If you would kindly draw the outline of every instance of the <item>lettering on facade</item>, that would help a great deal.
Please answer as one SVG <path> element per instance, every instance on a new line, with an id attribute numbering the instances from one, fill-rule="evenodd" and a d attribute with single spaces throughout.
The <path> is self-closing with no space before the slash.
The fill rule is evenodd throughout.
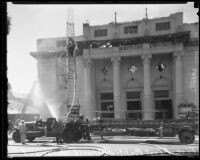
<path id="1" fill-rule="evenodd" d="M 157 43 L 152 43 L 150 44 L 150 48 L 159 48 L 164 47 L 171 46 L 174 44 L 171 42 L 159 42 Z"/>
<path id="2" fill-rule="evenodd" d="M 119 50 L 130 50 L 141 49 L 142 48 L 142 44 L 138 44 L 140 45 L 127 45 L 119 46 Z"/>

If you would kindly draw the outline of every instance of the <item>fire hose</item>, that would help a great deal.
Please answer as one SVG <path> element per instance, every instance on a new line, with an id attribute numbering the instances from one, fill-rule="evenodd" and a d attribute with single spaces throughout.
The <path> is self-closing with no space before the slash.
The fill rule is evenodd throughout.
<path id="1" fill-rule="evenodd" d="M 74 73 L 74 82 L 73 93 L 73 97 L 70 109 L 69 110 L 67 113 L 67 119 L 68 121 L 69 114 L 70 114 L 73 107 L 76 94 L 75 90 L 76 86 L 76 76 Z M 67 65 L 61 61 L 61 57 L 65 54 L 63 53 L 68 53 L 66 52 L 68 51 L 64 52 L 60 55 L 59 60 L 59 62 L 67 68 L 67 75 L 68 73 L 68 69 L 70 69 L 69 65 Z M 74 55 L 75 57 L 75 54 Z M 66 56 L 67 58 L 67 55 Z"/>

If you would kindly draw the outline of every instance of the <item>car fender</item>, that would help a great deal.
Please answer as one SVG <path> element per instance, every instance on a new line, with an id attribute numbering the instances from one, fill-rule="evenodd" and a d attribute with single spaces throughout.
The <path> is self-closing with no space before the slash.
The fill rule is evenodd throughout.
<path id="1" fill-rule="evenodd" d="M 190 126 L 184 125 L 186 126 L 181 126 L 178 131 L 178 135 L 181 131 L 185 130 L 188 131 L 192 131 L 190 132 L 195 133 L 195 131 L 192 126 Z"/>

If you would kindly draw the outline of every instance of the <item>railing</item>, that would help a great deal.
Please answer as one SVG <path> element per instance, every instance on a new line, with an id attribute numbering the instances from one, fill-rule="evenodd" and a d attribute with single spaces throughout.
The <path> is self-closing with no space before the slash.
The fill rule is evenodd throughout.
<path id="1" fill-rule="evenodd" d="M 173 43 L 171 42 L 160 42 L 158 43 L 152 43 L 150 44 L 150 48 L 160 48 L 164 47 L 173 46 Z"/>

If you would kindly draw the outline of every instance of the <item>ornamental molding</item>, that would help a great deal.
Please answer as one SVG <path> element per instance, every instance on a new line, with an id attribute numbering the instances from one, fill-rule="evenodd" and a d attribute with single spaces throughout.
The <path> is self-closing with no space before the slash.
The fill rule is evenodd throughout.
<path id="1" fill-rule="evenodd" d="M 111 61 L 114 67 L 115 66 L 119 66 L 120 65 L 121 57 L 117 56 L 119 57 L 111 57 Z"/>
<path id="2" fill-rule="evenodd" d="M 143 59 L 143 64 L 150 64 L 150 63 L 152 56 L 151 54 L 144 54 L 142 55 L 141 56 L 142 61 Z"/>

